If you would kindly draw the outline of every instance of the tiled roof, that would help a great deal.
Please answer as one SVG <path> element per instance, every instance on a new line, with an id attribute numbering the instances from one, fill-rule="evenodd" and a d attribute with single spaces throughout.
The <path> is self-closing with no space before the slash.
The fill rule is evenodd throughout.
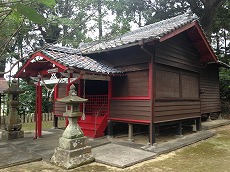
<path id="1" fill-rule="evenodd" d="M 90 58 L 86 56 L 82 56 L 81 53 L 80 55 L 77 49 L 75 49 L 67 47 L 62 47 L 50 45 L 43 50 L 41 50 L 42 53 L 55 61 L 68 67 L 72 67 L 77 69 L 88 70 L 92 72 L 96 72 L 100 73 L 109 74 L 121 73 L 122 72 L 114 68 Z"/>
<path id="2" fill-rule="evenodd" d="M 181 27 L 198 19 L 198 17 L 190 12 L 168 19 L 152 24 L 142 27 L 141 28 L 134 31 L 131 31 L 123 35 L 111 40 L 107 41 L 103 41 L 99 43 L 82 44 L 80 45 L 79 50 L 84 54 L 98 52 L 100 52 L 113 49 L 115 48 L 119 48 L 126 45 L 131 44 L 138 44 L 139 41 L 144 40 L 155 40 L 159 39 L 165 35 Z"/>

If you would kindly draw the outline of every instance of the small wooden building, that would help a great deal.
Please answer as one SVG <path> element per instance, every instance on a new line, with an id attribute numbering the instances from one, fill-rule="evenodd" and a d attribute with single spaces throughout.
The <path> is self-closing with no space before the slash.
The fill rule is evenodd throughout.
<path id="1" fill-rule="evenodd" d="M 129 130 L 132 130 L 132 124 L 138 124 L 149 125 L 150 133 L 150 142 L 152 145 L 155 141 L 155 126 L 161 124 L 166 124 L 172 122 L 177 123 L 179 131 L 181 133 L 181 123 L 185 120 L 191 120 L 195 122 L 198 130 L 200 129 L 200 122 L 202 114 L 220 112 L 219 77 L 219 67 L 226 66 L 218 60 L 206 38 L 198 22 L 196 16 L 188 13 L 155 23 L 127 33 L 114 39 L 98 43 L 83 44 L 77 50 L 64 47 L 48 46 L 39 51 L 34 53 L 23 67 L 17 72 L 16 77 L 29 78 L 37 75 L 48 78 L 55 74 L 57 79 L 61 77 L 68 79 L 62 83 L 57 80 L 54 92 L 54 100 L 65 96 L 71 83 L 75 83 L 78 88 L 79 95 L 90 100 L 82 108 L 86 115 L 86 121 L 81 121 L 85 126 L 85 133 L 93 137 L 97 137 L 102 136 L 109 120 L 109 128 L 112 129 L 112 123 L 117 122 L 127 123 L 131 126 Z M 62 104 L 55 102 L 55 115 L 61 115 L 64 109 Z M 89 130 L 93 130 L 94 134 L 90 134 Z M 39 82 L 42 81 L 40 76 Z M 104 123 L 102 127 L 100 123 Z"/>

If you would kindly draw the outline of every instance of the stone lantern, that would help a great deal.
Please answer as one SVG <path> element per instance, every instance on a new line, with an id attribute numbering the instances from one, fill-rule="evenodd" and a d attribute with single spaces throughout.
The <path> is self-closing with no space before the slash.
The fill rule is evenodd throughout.
<path id="1" fill-rule="evenodd" d="M 73 84 L 70 88 L 69 95 L 57 101 L 66 103 L 66 112 L 62 115 L 68 117 L 69 123 L 64 132 L 63 133 L 61 138 L 59 138 L 59 147 L 56 148 L 54 153 L 51 159 L 51 163 L 53 163 L 64 168 L 69 169 L 77 167 L 87 163 L 93 162 L 95 160 L 94 159 L 91 153 L 91 148 L 90 146 L 86 146 L 86 137 L 77 123 L 78 118 L 82 116 L 83 112 L 80 112 L 80 103 L 84 103 L 88 100 L 77 96 L 74 85 Z"/>
<path id="2" fill-rule="evenodd" d="M 21 89 L 20 89 L 16 79 L 15 78 L 12 82 L 11 86 L 6 90 L 3 92 L 8 94 L 8 102 L 9 110 L 8 115 L 6 119 L 5 130 L 3 130 L 2 135 L 2 140 L 8 140 L 20 138 L 24 137 L 24 132 L 21 130 L 22 126 L 19 116 L 18 112 L 19 106 L 19 94 L 25 92 Z"/>

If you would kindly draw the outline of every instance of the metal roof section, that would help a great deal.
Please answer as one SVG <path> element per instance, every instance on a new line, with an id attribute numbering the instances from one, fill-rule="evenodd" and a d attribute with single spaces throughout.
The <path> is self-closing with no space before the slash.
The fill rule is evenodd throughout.
<path id="1" fill-rule="evenodd" d="M 67 47 L 62 47 L 51 45 L 45 49 L 40 51 L 42 53 L 46 56 L 59 63 L 62 64 L 67 67 L 72 67 L 78 69 L 87 70 L 93 72 L 101 73 L 106 74 L 113 74 L 120 73 L 122 72 L 110 66 L 104 64 L 88 57 L 86 56 L 82 56 L 77 49 L 75 49 Z"/>
<path id="2" fill-rule="evenodd" d="M 88 44 L 82 44 L 79 46 L 79 50 L 84 54 L 88 54 L 92 53 L 101 52 L 105 51 L 131 44 L 131 45 L 140 43 L 138 42 L 140 41 L 157 40 L 164 36 L 165 35 L 181 27 L 198 19 L 198 17 L 190 12 L 168 19 L 142 27 L 141 28 L 134 31 L 131 31 L 125 34 L 114 39 L 108 41 L 96 42 Z"/>

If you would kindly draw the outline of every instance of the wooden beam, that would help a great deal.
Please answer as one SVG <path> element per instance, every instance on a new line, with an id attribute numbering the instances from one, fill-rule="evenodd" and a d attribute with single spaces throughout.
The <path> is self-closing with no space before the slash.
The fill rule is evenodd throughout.
<path id="1" fill-rule="evenodd" d="M 145 124 L 146 124 L 146 125 L 150 123 L 150 121 L 144 120 L 137 120 L 122 118 L 108 118 L 108 120 L 120 122 L 129 123 L 130 123 Z"/>
<path id="2" fill-rule="evenodd" d="M 150 97 L 148 96 L 130 96 L 126 97 L 112 97 L 111 100 L 150 100 Z"/>
<path id="3" fill-rule="evenodd" d="M 52 73 L 64 72 L 65 70 L 62 68 L 50 68 L 52 69 L 47 69 L 39 71 L 40 74 L 42 75 L 46 75 Z"/>
<path id="4" fill-rule="evenodd" d="M 181 137 L 183 135 L 182 132 L 182 121 L 180 121 L 182 120 L 178 121 L 176 125 L 177 125 L 177 136 Z"/>
<path id="5" fill-rule="evenodd" d="M 84 75 L 82 79 L 91 80 L 97 80 L 106 81 L 110 81 L 111 79 L 112 78 L 108 75 L 99 75 L 88 73 L 89 74 L 84 74 Z M 80 74 L 74 73 L 72 73 L 72 75 L 75 79 L 76 78 L 80 77 Z M 69 77 L 69 73 L 61 73 L 63 77 L 64 76 L 65 77 Z"/>
<path id="6" fill-rule="evenodd" d="M 149 127 L 149 142 L 152 147 L 155 143 L 156 141 L 156 124 L 152 123 L 152 127 L 150 124 Z"/>
<path id="7" fill-rule="evenodd" d="M 202 129 L 201 121 L 201 117 L 197 117 L 199 118 L 196 118 L 196 131 L 201 131 Z"/>
<path id="8" fill-rule="evenodd" d="M 149 86 L 149 94 L 151 105 L 150 121 L 149 130 L 149 139 L 150 145 L 156 144 L 155 143 L 155 136 L 156 138 L 155 131 L 155 122 L 154 124 L 155 118 L 155 105 L 156 89 L 156 71 L 155 54 L 155 46 L 153 46 L 153 57 L 152 55 L 151 60 L 149 66 L 149 76 L 150 74 L 149 81 L 150 85 Z"/>
<path id="9" fill-rule="evenodd" d="M 114 135 L 113 128 L 113 122 L 109 120 L 108 123 L 108 136 L 112 137 Z"/>
<path id="10" fill-rule="evenodd" d="M 36 86 L 36 134 L 35 138 L 39 137 L 38 138 L 42 137 L 42 88 L 40 84 L 40 80 Z"/>

